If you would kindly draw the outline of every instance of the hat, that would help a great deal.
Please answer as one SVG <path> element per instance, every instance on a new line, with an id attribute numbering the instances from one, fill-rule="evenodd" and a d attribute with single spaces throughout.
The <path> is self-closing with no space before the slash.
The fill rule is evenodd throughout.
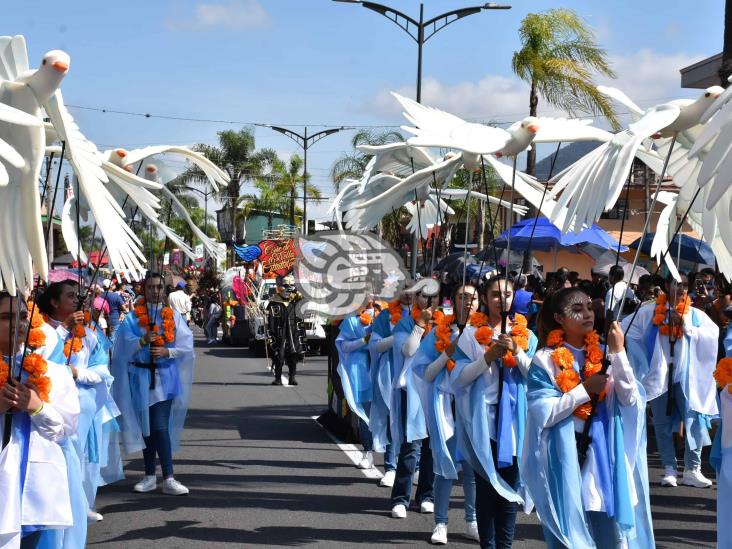
<path id="1" fill-rule="evenodd" d="M 109 279 L 104 279 L 102 284 L 105 289 L 107 289 L 109 288 L 111 284 L 111 280 Z"/>
<path id="2" fill-rule="evenodd" d="M 185 281 L 179 281 L 176 286 L 176 288 L 181 288 L 181 289 L 186 287 L 186 285 L 187 285 Z"/>

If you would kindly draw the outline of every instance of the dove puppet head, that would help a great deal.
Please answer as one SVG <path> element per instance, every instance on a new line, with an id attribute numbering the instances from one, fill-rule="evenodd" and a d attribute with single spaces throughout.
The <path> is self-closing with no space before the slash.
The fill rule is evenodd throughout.
<path id="1" fill-rule="evenodd" d="M 117 148 L 110 154 L 108 158 L 109 162 L 122 168 L 127 169 L 127 167 L 125 164 L 125 159 L 128 155 L 128 151 L 123 148 Z"/>
<path id="2" fill-rule="evenodd" d="M 699 124 L 703 115 L 719 96 L 723 93 L 724 89 L 720 86 L 716 85 L 705 89 L 703 94 L 693 101 L 689 100 L 681 100 L 669 102 L 675 104 L 681 108 L 679 115 L 675 121 L 651 137 L 655 138 L 662 137 L 666 138 L 672 137 L 675 132 L 683 131 L 691 128 Z"/>
<path id="3" fill-rule="evenodd" d="M 158 169 L 156 165 L 152 164 L 148 164 L 145 169 L 145 179 L 152 181 L 157 181 L 158 177 Z"/>
<path id="4" fill-rule="evenodd" d="M 496 157 L 500 158 L 504 156 L 515 156 L 528 149 L 536 134 L 539 129 L 540 123 L 538 118 L 532 116 L 528 116 L 517 123 L 508 128 L 508 132 L 512 135 L 506 143 L 504 147 L 499 151 L 495 153 Z"/>
<path id="5" fill-rule="evenodd" d="M 61 82 L 68 72 L 70 65 L 70 58 L 68 54 L 60 50 L 52 50 L 45 54 L 42 60 L 41 65 L 28 79 L 28 84 L 40 102 L 46 101 L 59 87 Z"/>

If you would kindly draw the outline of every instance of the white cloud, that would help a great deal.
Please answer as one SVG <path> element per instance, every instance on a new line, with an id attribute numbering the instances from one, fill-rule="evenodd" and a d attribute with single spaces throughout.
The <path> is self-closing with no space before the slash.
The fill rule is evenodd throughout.
<path id="1" fill-rule="evenodd" d="M 429 78 L 423 82 L 423 104 L 439 108 L 471 121 L 515 121 L 528 114 L 528 85 L 514 76 L 488 75 L 476 82 L 465 81 L 452 84 Z M 699 91 L 680 88 L 680 69 L 699 60 L 704 56 L 684 53 L 660 53 L 645 49 L 628 56 L 610 56 L 611 64 L 618 76 L 616 80 L 598 79 L 598 83 L 618 87 L 643 108 L 678 98 L 696 96 Z M 372 113 L 393 118 L 401 113 L 399 105 L 387 90 L 381 90 L 365 108 Z M 560 116 L 560 113 L 540 99 L 539 115 Z M 415 98 L 415 86 L 406 86 L 395 90 L 406 97 Z"/>
<path id="2" fill-rule="evenodd" d="M 258 0 L 229 0 L 216 3 L 199 3 L 195 6 L 194 13 L 191 17 L 170 18 L 165 22 L 167 29 L 175 31 L 203 31 L 218 28 L 222 28 L 234 30 L 255 28 L 263 26 L 269 23 L 270 17 L 268 13 Z"/>

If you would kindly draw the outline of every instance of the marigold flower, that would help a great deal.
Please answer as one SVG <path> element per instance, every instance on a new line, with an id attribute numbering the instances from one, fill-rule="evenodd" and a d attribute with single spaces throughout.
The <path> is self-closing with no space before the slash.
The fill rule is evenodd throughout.
<path id="1" fill-rule="evenodd" d="M 589 346 L 595 346 L 599 345 L 600 340 L 599 336 L 596 331 L 593 330 L 586 335 L 584 339 L 586 345 Z"/>
<path id="2" fill-rule="evenodd" d="M 654 325 L 661 325 L 664 321 L 667 315 L 663 314 L 655 314 L 652 321 Z"/>
<path id="3" fill-rule="evenodd" d="M 43 376 L 47 371 L 47 360 L 41 355 L 36 353 L 32 353 L 24 357 L 23 364 L 23 369 L 31 375 Z"/>
<path id="4" fill-rule="evenodd" d="M 546 340 L 547 345 L 551 347 L 555 347 L 563 344 L 564 340 L 564 331 L 560 329 L 556 329 L 549 332 L 547 336 L 547 342 Z"/>
<path id="5" fill-rule="evenodd" d="M 452 372 L 456 364 L 456 363 L 454 360 L 450 359 L 449 358 L 446 364 L 446 369 L 449 371 L 447 372 Z"/>
<path id="6" fill-rule="evenodd" d="M 659 331 L 662 335 L 667 336 L 668 336 L 670 332 L 670 328 L 668 325 L 664 324 L 659 327 Z"/>
<path id="7" fill-rule="evenodd" d="M 576 408 L 572 415 L 580 419 L 584 420 L 588 420 L 591 413 L 592 407 L 590 403 L 584 403 Z"/>
<path id="8" fill-rule="evenodd" d="M 488 317 L 486 314 L 479 312 L 473 312 L 469 318 L 469 324 L 474 327 L 480 327 L 488 325 Z"/>
<path id="9" fill-rule="evenodd" d="M 732 383 L 732 358 L 723 358 L 718 363 L 713 375 L 715 380 L 720 388 L 722 388 Z M 730 390 L 731 394 L 732 390 Z"/>
<path id="10" fill-rule="evenodd" d="M 78 325 L 78 323 L 75 327 L 75 336 L 80 339 L 85 337 L 86 336 L 86 332 L 83 325 Z"/>
<path id="11" fill-rule="evenodd" d="M 421 320 L 420 319 L 422 311 L 419 307 L 415 306 L 413 306 L 411 310 L 411 318 L 415 321 Z"/>
<path id="12" fill-rule="evenodd" d="M 493 333 L 491 328 L 487 326 L 483 326 L 477 329 L 475 333 L 475 338 L 478 343 L 482 345 L 487 345 L 492 339 Z"/>
<path id="13" fill-rule="evenodd" d="M 509 368 L 513 368 L 517 366 L 517 361 L 515 356 L 509 351 L 503 356 L 502 361 L 503 365 Z"/>
<path id="14" fill-rule="evenodd" d="M 590 362 L 594 363 L 598 363 L 598 364 L 602 362 L 603 354 L 602 349 L 598 346 L 592 346 L 587 348 L 586 353 L 586 359 Z"/>
<path id="15" fill-rule="evenodd" d="M 388 309 L 390 316 L 390 324 L 395 325 L 401 320 L 402 314 L 402 306 L 399 300 L 394 300 L 388 304 Z"/>
<path id="16" fill-rule="evenodd" d="M 553 362 L 558 368 L 563 370 L 568 369 L 573 370 L 574 359 L 574 355 L 569 350 L 564 347 L 559 347 L 554 351 L 552 352 L 551 357 Z"/>
<path id="17" fill-rule="evenodd" d="M 36 348 L 44 346 L 46 342 L 46 337 L 45 333 L 42 329 L 38 328 L 34 328 L 29 331 L 28 340 L 28 345 L 32 348 Z"/>
<path id="18" fill-rule="evenodd" d="M 7 381 L 9 377 L 9 365 L 4 360 L 0 360 L 0 389 L 4 386 Z"/>
<path id="19" fill-rule="evenodd" d="M 168 307 L 164 307 L 161 313 L 161 317 L 164 319 L 168 319 L 171 320 L 174 318 L 174 314 L 172 308 Z"/>
<path id="20" fill-rule="evenodd" d="M 601 363 L 597 362 L 598 363 L 592 362 L 587 362 L 584 367 L 584 371 L 585 379 L 600 372 L 602 368 Z"/>
<path id="21" fill-rule="evenodd" d="M 372 319 L 370 315 L 364 312 L 359 315 L 359 319 L 362 324 L 365 325 L 369 325 L 372 323 Z"/>
<path id="22" fill-rule="evenodd" d="M 51 379 L 43 375 L 39 376 L 29 376 L 29 382 L 33 384 L 36 388 L 39 398 L 44 402 L 49 402 L 50 393 L 51 389 Z"/>
<path id="23" fill-rule="evenodd" d="M 555 380 L 560 390 L 564 393 L 566 393 L 570 391 L 580 384 L 580 378 L 578 373 L 572 368 L 567 368 L 569 369 L 564 369 L 556 376 Z"/>

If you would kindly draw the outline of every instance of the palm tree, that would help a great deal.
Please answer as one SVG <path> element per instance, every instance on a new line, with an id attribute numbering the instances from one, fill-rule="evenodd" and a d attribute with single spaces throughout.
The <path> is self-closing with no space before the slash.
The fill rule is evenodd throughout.
<path id="1" fill-rule="evenodd" d="M 346 179 L 359 179 L 362 175 L 371 156 L 361 152 L 356 148 L 360 145 L 368 145 L 375 146 L 404 141 L 404 137 L 399 132 L 393 131 L 377 132 L 370 130 L 361 130 L 354 135 L 351 141 L 353 149 L 352 153 L 344 153 L 334 164 L 331 169 L 331 179 L 333 180 L 336 193 L 338 193 L 341 183 Z"/>
<path id="2" fill-rule="evenodd" d="M 237 204 L 241 209 L 239 216 L 243 219 L 250 217 L 253 213 L 258 212 L 265 215 L 268 221 L 268 229 L 272 229 L 273 216 L 278 215 L 284 216 L 287 209 L 287 195 L 283 192 L 283 188 L 274 184 L 270 178 L 259 178 L 252 184 L 258 192 L 245 194 L 240 196 Z"/>
<path id="3" fill-rule="evenodd" d="M 223 169 L 229 175 L 231 182 L 226 186 L 213 195 L 224 203 L 230 215 L 230 221 L 234 231 L 232 237 L 234 242 L 240 239 L 239 228 L 236 222 L 236 208 L 241 192 L 242 186 L 248 181 L 252 181 L 271 170 L 277 158 L 275 151 L 271 149 L 256 150 L 254 134 L 252 128 L 243 128 L 239 131 L 225 130 L 217 133 L 219 140 L 219 145 L 197 144 L 194 148 Z M 205 176 L 201 170 L 194 166 L 182 173 L 181 178 L 188 181 L 199 182 L 205 181 Z"/>
<path id="4" fill-rule="evenodd" d="M 289 208 L 290 225 L 296 225 L 296 199 L 299 198 L 299 188 L 303 182 L 304 176 L 302 172 L 303 168 L 303 159 L 297 154 L 291 156 L 290 161 L 286 164 L 278 159 L 274 163 L 272 171 L 272 176 L 276 178 L 275 187 L 278 192 L 289 196 L 290 203 Z M 320 190 L 308 181 L 304 183 L 307 190 L 307 195 L 309 199 L 317 200 L 321 198 L 322 194 Z M 307 178 L 310 179 L 310 173 Z"/>
<path id="5" fill-rule="evenodd" d="M 570 9 L 558 8 L 541 13 L 530 13 L 523 19 L 519 32 L 522 48 L 513 54 L 512 65 L 515 74 L 530 85 L 529 115 L 536 116 L 540 96 L 551 105 L 572 115 L 581 112 L 604 115 L 616 130 L 620 127 L 610 101 L 597 91 L 592 76 L 596 74 L 614 78 L 615 74 L 610 67 L 605 50 L 596 44 L 594 33 L 589 29 L 584 20 Z M 535 171 L 536 150 L 532 147 L 527 156 L 526 172 L 533 175 Z"/>

